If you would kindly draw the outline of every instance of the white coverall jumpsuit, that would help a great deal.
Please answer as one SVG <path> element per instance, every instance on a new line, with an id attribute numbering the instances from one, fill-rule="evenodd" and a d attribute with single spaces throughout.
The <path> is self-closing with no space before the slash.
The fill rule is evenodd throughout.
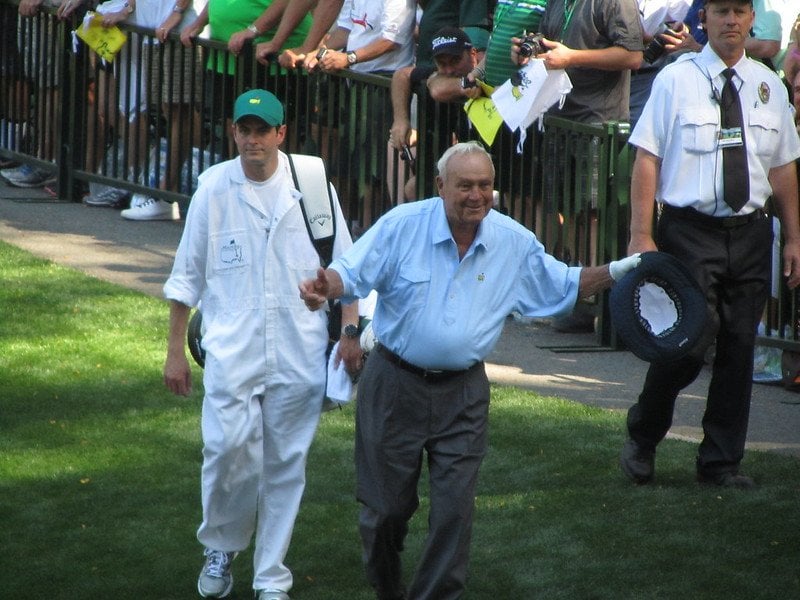
<path id="1" fill-rule="evenodd" d="M 171 275 L 163 288 L 166 298 L 191 306 L 203 305 L 203 346 L 206 352 L 201 426 L 203 439 L 202 494 L 203 520 L 197 535 L 204 547 L 227 552 L 244 550 L 255 532 L 254 589 L 290 590 L 293 576 L 284 563 L 305 483 L 305 464 L 323 404 L 326 374 L 327 318 L 325 311 L 309 312 L 299 296 L 298 285 L 303 279 L 315 277 L 321 262 L 308 234 L 285 154 L 280 153 L 277 175 L 286 178 L 271 219 L 267 219 L 244 174 L 238 158 L 214 166 L 204 172 L 190 206 Z M 334 258 L 352 245 L 338 201 L 334 202 L 337 222 Z"/>

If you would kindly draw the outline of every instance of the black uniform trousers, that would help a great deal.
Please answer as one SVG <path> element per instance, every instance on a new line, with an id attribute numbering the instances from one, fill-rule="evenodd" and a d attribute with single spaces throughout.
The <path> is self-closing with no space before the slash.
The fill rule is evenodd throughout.
<path id="1" fill-rule="evenodd" d="M 448 379 L 430 381 L 393 363 L 377 351 L 371 351 L 359 381 L 356 414 L 356 456 L 357 498 L 362 504 L 359 522 L 367 578 L 381 600 L 454 600 L 463 596 L 466 580 L 477 477 L 488 443 L 489 382 L 482 362 Z M 419 505 L 417 489 L 424 455 L 428 457 L 430 508 L 427 537 L 416 571 L 407 591 L 402 579 L 401 554 L 408 529 L 407 524 Z"/>
<path id="2" fill-rule="evenodd" d="M 651 363 L 638 402 L 628 410 L 627 424 L 630 437 L 645 449 L 653 451 L 671 427 L 675 400 L 680 391 L 695 380 L 702 368 L 705 352 L 716 338 L 716 351 L 703 421 L 704 436 L 698 451 L 697 468 L 699 474 L 710 476 L 727 472 L 736 473 L 744 454 L 751 395 L 755 336 L 769 292 L 771 247 L 773 237 L 771 220 L 764 217 L 733 226 L 723 219 L 697 220 L 683 217 L 674 211 L 664 211 L 659 219 L 656 239 L 659 249 L 676 257 L 692 272 L 706 296 L 708 316 L 707 328 L 702 339 L 689 355 L 670 363 Z"/>

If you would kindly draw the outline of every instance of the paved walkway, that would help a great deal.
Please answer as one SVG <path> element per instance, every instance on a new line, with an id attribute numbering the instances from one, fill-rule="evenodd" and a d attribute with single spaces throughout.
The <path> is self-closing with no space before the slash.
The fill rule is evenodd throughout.
<path id="1" fill-rule="evenodd" d="M 182 231 L 182 222 L 131 222 L 123 220 L 115 210 L 54 201 L 39 190 L 18 190 L 0 184 L 0 239 L 43 257 L 103 279 L 159 297 Z M 529 388 L 545 395 L 557 396 L 607 409 L 624 410 L 635 402 L 647 365 L 628 352 L 602 350 L 586 351 L 593 343 L 593 336 L 586 334 L 561 334 L 553 331 L 546 322 L 520 323 L 509 318 L 502 338 L 489 360 L 488 373 L 492 381 Z M 779 386 L 756 384 L 754 388 L 748 443 L 748 448 L 772 450 L 800 456 L 800 394 L 787 392 Z M 710 372 L 706 368 L 696 382 L 679 397 L 671 435 L 699 441 L 700 424 Z M 625 433 L 620 430 L 620 445 Z"/>

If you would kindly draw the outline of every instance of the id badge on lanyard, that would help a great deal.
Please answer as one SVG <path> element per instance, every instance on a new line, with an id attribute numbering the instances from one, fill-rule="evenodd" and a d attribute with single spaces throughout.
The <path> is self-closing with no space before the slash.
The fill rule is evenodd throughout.
<path id="1" fill-rule="evenodd" d="M 726 148 L 742 146 L 743 144 L 742 127 L 733 127 L 731 128 L 721 128 L 718 137 L 718 148 Z"/>

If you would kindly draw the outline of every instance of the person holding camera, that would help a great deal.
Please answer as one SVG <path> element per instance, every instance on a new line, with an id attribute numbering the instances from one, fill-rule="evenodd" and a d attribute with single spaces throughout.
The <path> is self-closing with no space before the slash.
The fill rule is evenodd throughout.
<path id="1" fill-rule="evenodd" d="M 562 107 L 557 104 L 549 110 L 549 114 L 588 123 L 628 120 L 630 70 L 638 68 L 641 63 L 643 50 L 643 37 L 638 8 L 634 0 L 602 0 L 590 3 L 577 0 L 564 2 L 548 2 L 538 31 L 544 36 L 541 42 L 545 53 L 538 55 L 549 69 L 565 69 L 573 86 Z M 518 54 L 523 38 L 512 38 L 512 60 L 519 64 L 526 64 L 530 57 L 524 57 Z"/>
<path id="2" fill-rule="evenodd" d="M 546 114 L 583 123 L 603 123 L 609 121 L 627 121 L 629 116 L 630 70 L 638 67 L 642 61 L 643 37 L 636 0 L 597 0 L 593 2 L 567 1 L 548 3 L 538 31 L 542 36 L 527 57 L 520 55 L 521 44 L 528 41 L 522 38 L 512 38 L 511 59 L 522 66 L 533 58 L 542 59 L 547 70 L 566 70 L 573 86 L 562 104 L 555 103 Z M 575 263 L 585 251 L 579 247 L 570 247 L 570 239 L 577 246 L 582 239 L 591 239 L 598 221 L 594 210 L 599 187 L 599 158 L 596 144 L 572 143 L 579 134 L 571 133 L 567 136 L 549 136 L 546 130 L 543 145 L 543 155 L 546 161 L 543 181 L 545 201 L 553 212 L 564 213 L 563 202 L 564 174 L 571 171 L 584 173 L 576 187 L 575 204 L 586 208 L 565 224 L 561 239 L 566 240 L 558 250 L 560 259 Z M 580 302 L 573 313 L 553 320 L 552 325 L 556 331 L 567 333 L 594 331 L 594 316 L 589 307 Z"/>
<path id="3" fill-rule="evenodd" d="M 771 212 L 780 220 L 783 239 L 783 275 L 790 290 L 800 285 L 800 222 L 795 161 L 800 155 L 800 142 L 795 132 L 786 89 L 777 74 L 745 55 L 745 45 L 755 17 L 752 0 L 706 0 L 701 16 L 709 41 L 700 53 L 685 54 L 657 75 L 651 95 L 628 141 L 637 148 L 631 187 L 630 253 L 658 250 L 673 255 L 691 272 L 706 297 L 707 326 L 701 339 L 686 356 L 670 362 L 651 362 L 638 401 L 627 411 L 627 439 L 621 452 L 620 465 L 624 474 L 636 484 L 648 484 L 654 480 L 656 448 L 670 428 L 677 394 L 694 381 L 703 367 L 707 348 L 714 342 L 716 350 L 702 424 L 704 435 L 696 454 L 696 480 L 704 484 L 745 489 L 756 487 L 753 479 L 739 472 L 747 435 L 756 333 L 771 287 L 771 256 L 773 225 L 765 210 L 771 197 Z"/>
<path id="4" fill-rule="evenodd" d="M 638 264 L 638 256 L 596 267 L 570 267 L 548 255 L 531 230 L 492 209 L 495 170 L 490 154 L 476 141 L 448 147 L 439 160 L 436 182 L 440 196 L 394 207 L 363 234 L 344 255 L 300 285 L 300 294 L 309 309 L 318 310 L 332 298 L 342 297 L 344 303 L 377 291 L 373 324 L 378 343 L 370 353 L 359 381 L 356 417 L 356 462 L 357 496 L 362 505 L 359 521 L 367 578 L 381 600 L 437 600 L 462 598 L 465 591 L 477 477 L 488 443 L 489 384 L 483 362 L 499 338 L 507 316 L 515 310 L 529 316 L 544 316 L 569 310 L 578 297 L 601 292 Z M 428 530 L 419 565 L 408 590 L 404 584 L 401 558 L 409 521 L 419 505 L 418 486 L 425 454 L 427 459 L 430 493 Z"/>

